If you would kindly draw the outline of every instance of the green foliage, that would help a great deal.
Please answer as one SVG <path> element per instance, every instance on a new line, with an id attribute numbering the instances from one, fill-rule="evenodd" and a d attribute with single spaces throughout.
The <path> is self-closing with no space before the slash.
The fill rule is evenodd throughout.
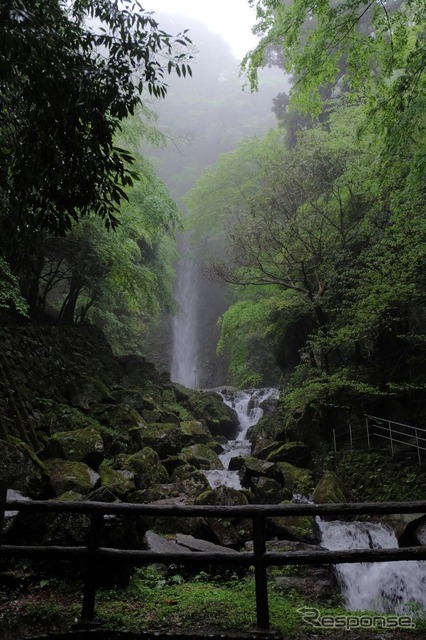
<path id="1" fill-rule="evenodd" d="M 2 137 L 0 158 L 2 181 L 0 186 L 2 234 L 13 234 L 19 228 L 28 243 L 35 228 L 44 228 L 55 234 L 64 235 L 76 221 L 93 212 L 105 221 L 106 227 L 116 227 L 120 201 L 126 198 L 125 188 L 133 183 L 136 174 L 128 167 L 134 160 L 129 152 L 116 145 L 115 139 L 123 119 L 134 113 L 141 100 L 142 90 L 159 98 L 166 95 L 164 59 L 168 60 L 167 70 L 185 74 L 187 70 L 184 49 L 190 42 L 185 32 L 174 38 L 161 30 L 152 15 L 144 10 L 139 2 L 124 1 L 119 9 L 111 0 L 65 3 L 59 0 L 15 0 L 3 6 L 0 15 L 0 46 Z"/>
<path id="2" fill-rule="evenodd" d="M 0 255 L 0 309 L 12 309 L 22 316 L 28 316 L 28 305 L 22 297 L 20 290 L 18 278 L 12 273 L 9 264 Z"/>
<path id="3" fill-rule="evenodd" d="M 363 451 L 339 451 L 333 457 L 329 466 L 339 477 L 351 494 L 351 500 L 362 502 L 377 501 L 406 501 L 421 500 L 424 495 L 426 480 L 425 472 L 420 467 L 406 466 L 396 462 L 386 453 Z"/>

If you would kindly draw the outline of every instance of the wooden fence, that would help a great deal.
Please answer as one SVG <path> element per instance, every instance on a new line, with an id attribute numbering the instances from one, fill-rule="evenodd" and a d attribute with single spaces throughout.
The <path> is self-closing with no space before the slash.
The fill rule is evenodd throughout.
<path id="1" fill-rule="evenodd" d="M 235 567 L 245 567 L 254 566 L 257 621 L 258 630 L 268 630 L 270 625 L 267 580 L 267 568 L 271 566 L 351 563 L 358 562 L 380 562 L 406 560 L 426 560 L 426 547 L 421 546 L 404 548 L 333 551 L 326 550 L 282 552 L 266 552 L 265 520 L 271 517 L 300 516 L 317 516 L 335 519 L 352 516 L 426 513 L 426 501 L 405 503 L 364 503 L 319 505 L 305 504 L 226 506 L 162 506 L 146 504 L 85 502 L 33 501 L 7 500 L 6 490 L 2 488 L 0 494 L 0 532 L 4 521 L 5 510 L 32 513 L 70 513 L 90 515 L 92 521 L 86 546 L 50 546 L 0 545 L 0 558 L 74 559 L 84 564 L 86 569 L 81 618 L 82 622 L 89 624 L 94 620 L 98 568 L 101 562 L 122 560 L 133 566 L 141 565 L 177 563 L 193 567 L 216 565 Z M 183 518 L 187 517 L 216 518 L 250 518 L 253 523 L 253 551 L 226 553 L 197 552 L 187 553 L 160 553 L 147 550 L 121 549 L 100 546 L 103 523 L 106 514 L 134 518 L 139 516 L 170 517 Z"/>

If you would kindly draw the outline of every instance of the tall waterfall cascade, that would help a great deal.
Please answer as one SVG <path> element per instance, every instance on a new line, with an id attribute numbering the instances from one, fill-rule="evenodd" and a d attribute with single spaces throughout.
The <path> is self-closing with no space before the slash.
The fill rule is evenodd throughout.
<path id="1" fill-rule="evenodd" d="M 340 564 L 334 568 L 345 600 L 346 606 L 349 610 L 370 610 L 382 613 L 411 614 L 418 608 L 426 608 L 426 561 L 398 561 L 397 562 Z M 395 548 L 399 545 L 395 534 L 381 523 L 359 522 L 322 521 L 317 520 L 321 533 L 321 546 L 330 550 L 364 549 L 373 548 Z"/>
<path id="2" fill-rule="evenodd" d="M 229 441 L 220 457 L 224 467 L 223 470 L 206 471 L 205 473 L 211 487 L 215 488 L 222 485 L 238 489 L 242 489 L 238 471 L 229 470 L 229 463 L 232 458 L 249 455 L 251 450 L 251 444 L 247 438 L 247 433 L 249 428 L 257 423 L 264 414 L 264 407 L 271 403 L 279 397 L 279 393 L 278 389 L 272 388 L 259 389 L 239 391 L 224 391 L 220 392 L 225 403 L 235 411 L 238 417 L 239 427 L 239 431 L 235 440 Z"/>
<path id="3" fill-rule="evenodd" d="M 182 257 L 178 266 L 178 276 L 175 294 L 181 308 L 173 319 L 172 332 L 172 347 L 170 376 L 173 381 L 183 385 L 188 388 L 198 388 L 199 374 L 197 370 L 198 354 L 197 289 L 196 262 L 188 257 Z M 180 254 L 185 254 L 188 242 L 187 238 L 181 238 Z"/>

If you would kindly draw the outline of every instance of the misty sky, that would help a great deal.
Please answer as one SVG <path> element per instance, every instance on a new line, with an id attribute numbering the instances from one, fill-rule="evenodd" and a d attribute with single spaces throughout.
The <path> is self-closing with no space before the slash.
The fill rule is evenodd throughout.
<path id="1" fill-rule="evenodd" d="M 247 0 L 144 0 L 143 5 L 145 10 L 179 14 L 190 17 L 203 22 L 213 31 L 219 33 L 228 41 L 235 56 L 241 60 L 247 51 L 255 46 L 257 39 L 251 32 L 251 28 L 255 22 L 255 12 L 249 5 Z"/>

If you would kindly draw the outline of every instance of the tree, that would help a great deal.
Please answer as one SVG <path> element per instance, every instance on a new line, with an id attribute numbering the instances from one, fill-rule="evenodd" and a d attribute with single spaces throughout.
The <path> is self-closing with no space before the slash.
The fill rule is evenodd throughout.
<path id="1" fill-rule="evenodd" d="M 120 122 L 135 111 L 145 90 L 157 97 L 166 96 L 165 74 L 175 70 L 180 76 L 190 73 L 184 52 L 189 40 L 185 32 L 173 38 L 161 29 L 151 14 L 143 10 L 139 1 L 124 0 L 120 6 L 111 0 L 5 0 L 0 8 L 0 101 L 1 125 L 0 160 L 1 232 L 3 237 L 14 237 L 18 229 L 21 237 L 32 242 L 33 230 L 41 228 L 58 235 L 64 235 L 72 225 L 90 212 L 100 216 L 108 227 L 116 228 L 119 204 L 126 196 L 125 187 L 132 184 L 136 174 L 130 169 L 132 155 L 115 145 L 115 137 L 120 129 Z"/>

